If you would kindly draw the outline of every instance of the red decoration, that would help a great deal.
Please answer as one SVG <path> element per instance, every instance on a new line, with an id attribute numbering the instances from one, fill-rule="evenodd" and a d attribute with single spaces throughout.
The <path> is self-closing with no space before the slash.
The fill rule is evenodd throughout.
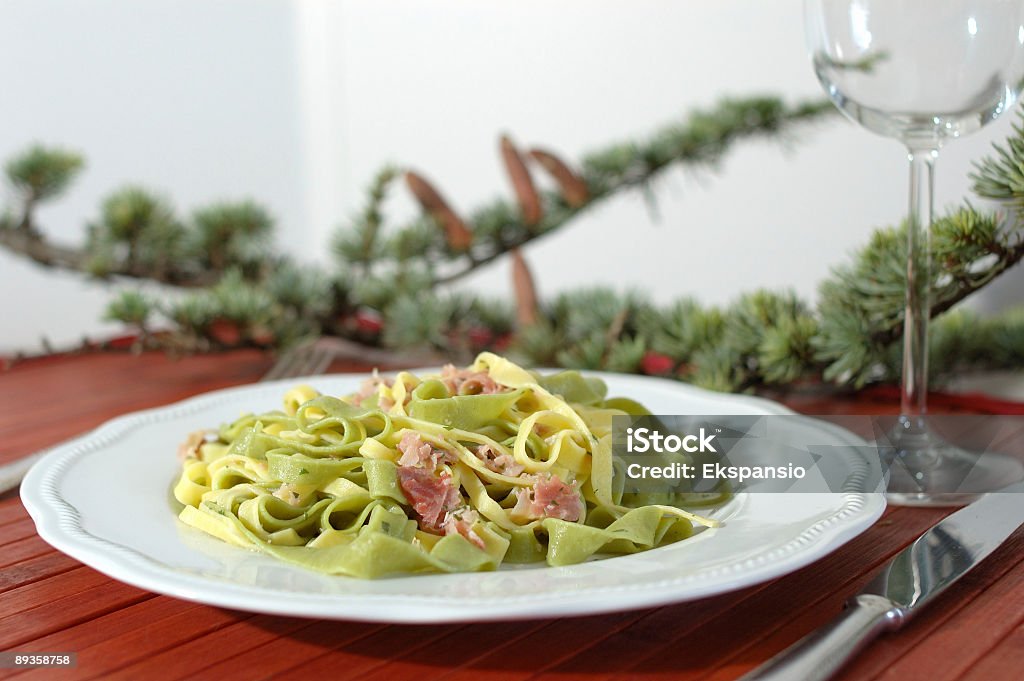
<path id="1" fill-rule="evenodd" d="M 641 368 L 644 374 L 657 376 L 670 374 L 674 369 L 677 363 L 672 358 L 666 355 L 652 351 L 647 351 L 641 362 Z"/>

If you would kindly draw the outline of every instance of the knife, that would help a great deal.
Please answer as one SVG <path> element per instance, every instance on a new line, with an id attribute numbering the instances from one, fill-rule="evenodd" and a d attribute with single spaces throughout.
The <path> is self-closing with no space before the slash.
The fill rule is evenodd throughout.
<path id="1" fill-rule="evenodd" d="M 940 521 L 887 563 L 859 593 L 848 601 L 846 610 L 831 623 L 809 635 L 742 677 L 740 681 L 823 681 L 829 678 L 878 634 L 898 628 L 952 584 L 983 560 L 1024 522 L 1024 487 L 1018 484 L 1001 492 L 989 494 Z"/>

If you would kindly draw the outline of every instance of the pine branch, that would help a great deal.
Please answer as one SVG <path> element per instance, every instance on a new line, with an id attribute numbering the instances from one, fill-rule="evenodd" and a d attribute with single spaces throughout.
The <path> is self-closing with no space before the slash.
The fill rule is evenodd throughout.
<path id="1" fill-rule="evenodd" d="M 333 275 L 265 255 L 273 221 L 253 202 L 220 203 L 180 220 L 167 200 L 143 189 L 127 187 L 107 197 L 82 250 L 51 244 L 34 224 L 33 207 L 66 189 L 80 165 L 70 153 L 36 148 L 6 170 L 26 208 L 21 220 L 12 211 L 0 216 L 0 244 L 44 264 L 104 276 L 128 276 L 202 288 L 172 302 L 160 302 L 129 291 L 111 303 L 107 316 L 146 330 L 165 322 L 177 333 L 146 336 L 177 350 L 196 351 L 242 346 L 277 347 L 332 333 L 369 346 L 406 349 L 426 346 L 452 357 L 467 357 L 482 349 L 512 350 L 536 364 L 649 373 L 675 377 L 718 390 L 748 390 L 821 378 L 853 386 L 897 379 L 905 279 L 906 227 L 882 228 L 824 283 L 816 310 L 790 293 L 754 292 L 723 309 L 705 308 L 686 298 L 666 307 L 653 306 L 644 296 L 591 288 L 539 302 L 519 267 L 519 329 L 512 305 L 464 294 L 440 294 L 436 288 L 567 224 L 575 215 L 614 193 L 636 188 L 650 192 L 651 181 L 673 164 L 715 165 L 736 140 L 750 136 L 783 134 L 793 126 L 831 111 L 830 105 L 817 103 L 791 108 L 769 98 L 726 102 L 642 141 L 617 145 L 584 158 L 577 171 L 549 151 L 520 151 L 505 138 L 501 151 L 517 200 L 497 200 L 476 210 L 465 221 L 424 178 L 406 171 L 405 178 L 426 214 L 395 232 L 384 228 L 383 202 L 399 171 L 388 167 L 373 180 L 365 210 L 334 241 L 343 269 Z M 938 316 L 1024 258 L 1024 222 L 1014 211 L 1008 221 L 964 205 L 933 225 L 932 316 Z M 932 366 L 938 375 L 965 367 L 1019 366 L 1024 359 L 1024 311 L 992 320 L 980 320 L 962 313 L 945 314 L 933 325 Z M 1015 208 L 1024 206 L 1024 133 L 1019 125 L 1014 137 L 975 167 L 975 191 Z M 557 190 L 538 193 L 530 172 L 534 164 L 554 179 Z"/>
<path id="2" fill-rule="evenodd" d="M 129 186 L 113 192 L 102 202 L 99 219 L 88 226 L 85 246 L 76 248 L 51 241 L 35 223 L 35 210 L 41 203 L 54 199 L 68 188 L 83 164 L 79 156 L 66 151 L 35 146 L 8 162 L 6 169 L 8 179 L 22 200 L 22 217 L 16 222 L 9 218 L 0 220 L 0 246 L 45 267 L 73 271 L 104 279 L 119 277 L 153 281 L 185 288 L 205 288 L 216 284 L 224 273 L 233 268 L 241 269 L 250 277 L 262 277 L 278 263 L 266 257 L 266 245 L 273 223 L 266 211 L 252 201 L 216 204 L 196 212 L 190 225 L 177 218 L 169 201 L 141 187 Z"/>
<path id="3" fill-rule="evenodd" d="M 808 102 L 791 107 L 772 97 L 725 100 L 711 110 L 694 112 L 683 123 L 670 125 L 643 141 L 617 144 L 584 157 L 578 172 L 549 151 L 534 150 L 521 155 L 508 138 L 502 140 L 501 153 L 517 197 L 516 201 L 497 200 L 471 214 L 466 220 L 455 213 L 439 192 L 418 174 L 406 174 L 411 188 L 430 220 L 442 228 L 447 238 L 420 251 L 415 258 L 424 261 L 423 269 L 433 272 L 428 286 L 451 284 L 514 250 L 561 228 L 587 209 L 616 194 L 636 188 L 646 188 L 668 168 L 677 164 L 715 166 L 734 143 L 745 138 L 786 135 L 795 127 L 835 112 L 829 102 Z M 558 191 L 537 191 L 525 163 L 529 158 L 556 179 Z M 398 229 L 395 239 L 420 239 L 425 226 L 421 219 Z M 352 261 L 351 254 L 342 253 Z M 443 267 L 449 261 L 453 266 Z"/>
<path id="4" fill-rule="evenodd" d="M 0 244 L 12 252 L 24 256 L 41 265 L 52 268 L 79 271 L 85 271 L 85 264 L 88 255 L 82 250 L 54 244 L 34 233 L 34 227 L 30 221 L 24 226 L 16 228 L 12 226 L 0 228 Z"/>
<path id="5" fill-rule="evenodd" d="M 201 268 L 222 272 L 232 268 L 243 268 L 257 266 L 265 257 L 274 223 L 270 213 L 250 199 L 237 202 L 219 202 L 196 211 L 193 216 L 192 253 L 188 254 L 199 259 Z"/>
<path id="6" fill-rule="evenodd" d="M 127 290 L 122 292 L 108 304 L 104 317 L 105 320 L 118 321 L 135 326 L 141 329 L 145 329 L 154 311 L 154 303 L 147 296 L 137 291 Z"/>
<path id="7" fill-rule="evenodd" d="M 95 253 L 83 248 L 75 248 L 56 243 L 38 234 L 30 220 L 30 230 L 20 230 L 0 228 L 0 245 L 13 253 L 24 257 L 44 267 L 76 272 L 106 278 L 126 278 L 151 281 L 186 288 L 200 288 L 213 285 L 220 276 L 219 272 L 198 272 L 190 268 L 182 268 L 176 263 L 169 263 L 165 270 L 155 271 L 124 261 L 113 259 L 98 262 Z"/>
<path id="8" fill-rule="evenodd" d="M 63 149 L 49 148 L 36 144 L 12 159 L 5 166 L 5 175 L 22 200 L 22 217 L 17 229 L 29 233 L 36 233 L 31 219 L 35 205 L 62 194 L 85 165 L 81 155 Z"/>
<path id="9" fill-rule="evenodd" d="M 363 210 L 347 229 L 339 230 L 334 238 L 333 245 L 334 251 L 342 263 L 350 262 L 360 265 L 364 274 L 368 274 L 373 264 L 381 255 L 380 232 L 384 222 L 383 205 L 391 185 L 399 174 L 397 168 L 387 166 L 378 172 L 369 189 L 367 203 Z"/>

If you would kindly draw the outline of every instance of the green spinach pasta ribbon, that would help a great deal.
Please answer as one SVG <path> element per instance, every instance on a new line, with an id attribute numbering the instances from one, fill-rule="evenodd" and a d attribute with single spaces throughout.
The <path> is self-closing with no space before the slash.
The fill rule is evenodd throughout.
<path id="1" fill-rule="evenodd" d="M 611 425 L 614 415 L 647 413 L 643 406 L 628 398 L 608 398 L 604 381 L 569 371 L 542 377 L 492 353 L 483 353 L 467 368 L 445 367 L 439 374 L 421 377 L 404 371 L 390 380 L 373 375 L 356 394 L 327 396 L 308 386 L 298 386 L 285 393 L 281 410 L 243 416 L 217 430 L 192 434 L 180 450 L 183 466 L 173 494 L 183 506 L 178 517 L 186 524 L 217 538 L 315 571 L 361 578 L 410 573 L 494 570 L 504 563 L 546 563 L 553 566 L 570 565 L 601 556 L 634 553 L 677 542 L 692 535 L 695 523 L 712 526 L 717 523 L 684 509 L 678 496 L 625 494 L 611 448 Z"/>

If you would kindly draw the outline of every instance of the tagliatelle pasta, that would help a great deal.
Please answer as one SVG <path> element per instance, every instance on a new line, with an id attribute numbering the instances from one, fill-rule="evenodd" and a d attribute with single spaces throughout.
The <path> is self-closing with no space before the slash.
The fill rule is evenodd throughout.
<path id="1" fill-rule="evenodd" d="M 445 368 L 441 374 L 420 377 L 404 371 L 391 380 L 370 378 L 359 393 L 340 397 L 324 395 L 305 385 L 284 394 L 284 410 L 242 417 L 213 434 L 191 434 L 178 450 L 184 464 L 173 494 L 184 507 L 179 517 L 185 523 L 232 544 L 255 549 L 317 571 L 368 578 L 397 573 L 450 572 L 496 569 L 502 563 L 546 562 L 554 566 L 578 563 L 596 555 L 632 553 L 679 541 L 693 534 L 693 524 L 717 524 L 669 503 L 683 500 L 623 493 L 612 452 L 612 416 L 642 409 L 629 399 L 607 400 L 604 382 L 570 371 L 542 377 L 494 354 L 483 353 L 468 369 Z"/>

